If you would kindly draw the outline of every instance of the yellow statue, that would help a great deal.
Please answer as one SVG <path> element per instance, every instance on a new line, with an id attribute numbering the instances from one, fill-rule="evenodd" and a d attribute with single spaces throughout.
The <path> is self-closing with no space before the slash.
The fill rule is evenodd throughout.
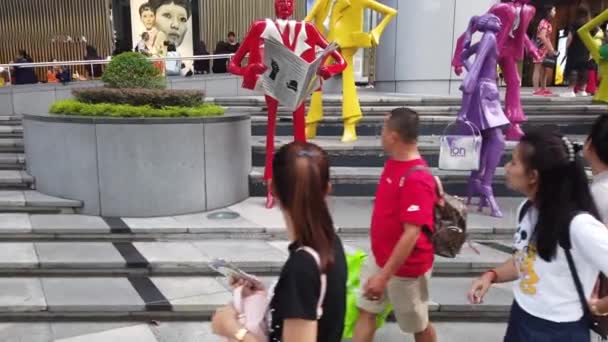
<path id="1" fill-rule="evenodd" d="M 604 52 L 600 45 L 597 44 L 597 40 L 592 36 L 591 31 L 599 27 L 603 23 L 608 20 L 608 9 L 590 21 L 578 30 L 578 34 L 584 44 L 590 52 L 592 57 L 598 65 L 599 73 L 601 79 L 599 88 L 594 97 L 594 101 L 608 102 L 608 55 L 605 55 L 608 51 Z"/>
<path id="2" fill-rule="evenodd" d="M 359 48 L 370 48 L 378 45 L 383 31 L 392 19 L 397 14 L 396 10 L 373 0 L 317 0 L 305 20 L 309 22 L 313 22 L 319 31 L 325 34 L 328 41 L 335 42 L 340 46 L 342 54 L 347 62 L 347 66 L 343 73 L 343 103 L 342 114 L 344 125 L 343 142 L 352 142 L 357 140 L 356 125 L 362 118 L 362 114 L 355 84 L 354 57 Z M 316 136 L 317 125 L 323 118 L 322 90 L 319 90 L 312 95 L 311 104 L 306 120 L 306 136 L 311 139 Z M 363 32 L 364 11 L 368 8 L 385 15 L 379 25 L 369 32 Z"/>

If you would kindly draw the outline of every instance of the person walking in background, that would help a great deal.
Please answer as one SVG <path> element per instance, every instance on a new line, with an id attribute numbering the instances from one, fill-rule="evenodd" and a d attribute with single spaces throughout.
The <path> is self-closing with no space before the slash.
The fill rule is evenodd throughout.
<path id="1" fill-rule="evenodd" d="M 474 282 L 468 295 L 469 301 L 474 304 L 480 304 L 493 283 L 514 282 L 514 300 L 504 342 L 557 342 L 590 341 L 590 323 L 584 315 L 584 306 L 590 298 L 600 272 L 608 273 L 608 230 L 599 219 L 598 211 L 593 200 L 582 160 L 578 155 L 582 148 L 560 134 L 547 130 L 528 132 L 515 148 L 512 159 L 506 166 L 507 186 L 525 195 L 528 199 L 519 209 L 519 222 L 514 245 L 516 253 L 500 266 L 487 272 Z M 590 307 L 593 314 L 608 313 L 608 306 L 604 297 L 598 304 L 592 299 Z M 579 277 L 584 293 L 579 294 L 574 278 L 575 274 Z M 570 267 L 569 257 L 574 267 Z"/>
<path id="2" fill-rule="evenodd" d="M 101 77 L 102 73 L 102 64 L 90 64 L 92 65 L 87 65 L 86 72 L 88 78 L 91 79 Z M 83 60 L 92 60 L 94 61 L 103 59 L 99 56 L 95 47 L 91 45 L 86 45 L 86 53 Z"/>
<path id="3" fill-rule="evenodd" d="M 588 93 L 584 90 L 587 82 L 587 72 L 589 65 L 590 54 L 577 33 L 577 31 L 589 21 L 591 20 L 589 9 L 585 6 L 579 6 L 577 10 L 575 19 L 569 29 L 567 44 L 567 61 L 565 74 L 568 78 L 569 82 L 569 91 L 560 95 L 564 97 L 588 96 Z"/>
<path id="4" fill-rule="evenodd" d="M 434 226 L 434 207 L 438 199 L 435 178 L 427 171 L 414 169 L 428 166 L 420 155 L 417 146 L 419 123 L 419 114 L 409 109 L 399 108 L 394 110 L 386 117 L 382 133 L 382 143 L 385 150 L 390 156 L 384 167 L 377 190 L 372 217 L 370 233 L 372 254 L 366 261 L 361 273 L 361 282 L 363 286 L 358 303 L 360 314 L 354 330 L 353 342 L 372 342 L 375 334 L 376 326 L 376 316 L 384 311 L 389 303 L 393 306 L 397 322 L 402 332 L 414 334 L 416 342 L 433 342 L 437 340 L 436 333 L 429 320 L 428 308 L 429 304 L 429 284 L 434 257 L 433 246 L 429 236 Z"/>
<path id="5" fill-rule="evenodd" d="M 587 76 L 587 84 L 585 90 L 588 94 L 593 96 L 597 92 L 597 88 L 599 83 L 598 75 L 599 69 L 597 62 L 590 56 L 588 67 Z M 598 50 L 604 43 L 605 31 L 600 27 L 595 29 L 595 32 L 592 32 L 593 36 L 593 40 Z M 575 89 L 576 92 L 580 91 L 580 89 Z M 594 17 L 598 16 L 600 14 L 596 14 Z"/>
<path id="6" fill-rule="evenodd" d="M 556 14 L 556 10 L 555 6 L 550 6 L 545 8 L 541 15 L 541 19 L 537 29 L 536 40 L 539 52 L 538 56 L 533 57 L 534 70 L 533 73 L 533 82 L 534 90 L 533 95 L 544 96 L 549 96 L 554 94 L 547 87 L 548 79 L 552 74 L 554 66 L 551 66 L 545 62 L 547 59 L 552 60 L 557 57 L 557 53 L 551 40 L 553 32 L 552 22 Z"/>
<path id="7" fill-rule="evenodd" d="M 235 32 L 229 32 L 227 36 L 228 39 L 226 48 L 227 52 L 228 53 L 232 54 L 236 53 L 236 52 L 240 46 L 240 43 L 237 41 Z"/>
<path id="8" fill-rule="evenodd" d="M 204 60 L 195 60 L 193 64 L 195 74 L 210 74 L 210 62 L 209 58 Z M 209 52 L 204 41 L 199 41 L 194 48 L 194 56 L 208 56 Z"/>
<path id="9" fill-rule="evenodd" d="M 584 155 L 586 159 L 591 167 L 594 179 L 591 188 L 592 193 L 601 218 L 606 225 L 608 225 L 608 115 L 605 114 L 598 117 L 593 126 L 585 144 Z"/>
<path id="10" fill-rule="evenodd" d="M 291 242 L 289 246 L 289 256 L 281 271 L 269 306 L 270 322 L 269 341 L 298 342 L 340 342 L 342 337 L 346 307 L 346 292 L 347 272 L 346 259 L 342 243 L 336 233 L 326 199 L 331 190 L 329 174 L 329 162 L 327 153 L 312 143 L 295 142 L 283 146 L 275 155 L 273 161 L 274 172 L 272 180 L 273 191 L 285 219 L 288 237 Z M 212 319 L 212 328 L 215 334 L 239 341 L 252 342 L 267 342 L 259 340 L 240 325 L 235 309 L 231 305 L 218 310 Z M 240 280 L 237 285 L 244 285 L 250 289 L 256 285 Z"/>
<path id="11" fill-rule="evenodd" d="M 182 63 L 181 59 L 174 59 L 172 60 L 166 60 L 165 63 L 166 74 L 169 76 L 177 76 L 181 75 Z M 177 50 L 175 44 L 169 43 L 167 47 L 167 58 L 181 58 L 180 54 Z"/>
<path id="12" fill-rule="evenodd" d="M 14 68 L 15 78 L 15 84 L 34 84 L 38 83 L 38 81 L 34 68 L 28 67 L 21 67 L 17 66 Z M 17 64 L 24 63 L 34 63 L 33 58 L 23 49 L 18 51 L 19 52 L 14 62 Z"/>
<path id="13" fill-rule="evenodd" d="M 218 55 L 225 54 L 233 54 L 237 51 L 241 44 L 236 40 L 236 36 L 234 32 L 229 32 L 227 37 L 229 38 L 226 42 L 222 41 L 218 42 L 215 49 L 214 54 Z M 213 73 L 219 74 L 223 73 L 227 73 L 227 64 L 230 59 L 224 58 L 219 59 L 214 59 L 213 64 Z"/>

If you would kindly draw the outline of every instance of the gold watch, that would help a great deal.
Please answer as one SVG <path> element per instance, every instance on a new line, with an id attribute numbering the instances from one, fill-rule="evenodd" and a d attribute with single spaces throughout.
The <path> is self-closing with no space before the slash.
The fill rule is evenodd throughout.
<path id="1" fill-rule="evenodd" d="M 238 341 L 240 342 L 244 341 L 245 338 L 248 333 L 248 330 L 244 328 L 242 328 L 235 334 L 234 338 Z"/>

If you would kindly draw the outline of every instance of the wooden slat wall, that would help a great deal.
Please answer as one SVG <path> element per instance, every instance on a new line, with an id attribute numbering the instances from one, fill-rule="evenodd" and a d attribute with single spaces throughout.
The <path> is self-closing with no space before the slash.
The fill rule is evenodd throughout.
<path id="1" fill-rule="evenodd" d="M 226 34 L 231 31 L 235 32 L 239 41 L 241 41 L 249 28 L 254 19 L 275 18 L 274 0 L 198 0 L 200 11 L 200 36 L 205 42 L 209 51 L 213 52 L 218 41 L 227 39 Z M 306 0 L 297 0 L 294 16 L 295 19 L 301 20 L 305 17 L 306 5 Z"/>
<path id="2" fill-rule="evenodd" d="M 81 42 L 70 43 L 52 42 L 53 36 L 68 35 L 73 38 L 85 36 L 89 44 L 96 47 L 101 57 L 109 56 L 112 48 L 112 31 L 109 16 L 109 6 L 106 0 L 0 0 L 0 34 L 2 45 L 0 49 L 0 62 L 5 63 L 14 61 L 19 49 L 24 49 L 31 55 L 35 62 L 45 62 L 53 59 L 62 60 L 82 60 L 85 54 L 85 47 L 87 43 Z M 38 70 L 39 74 L 43 74 L 43 70 Z"/>

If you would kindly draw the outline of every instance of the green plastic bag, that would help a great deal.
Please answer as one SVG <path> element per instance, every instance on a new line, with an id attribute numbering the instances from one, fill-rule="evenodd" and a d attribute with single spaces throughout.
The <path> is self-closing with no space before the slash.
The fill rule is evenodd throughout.
<path id="1" fill-rule="evenodd" d="M 360 281 L 361 270 L 368 255 L 360 250 L 354 253 L 346 255 L 348 271 L 347 288 L 347 303 L 343 335 L 343 339 L 352 339 L 353 334 L 358 317 L 359 310 L 358 312 L 357 302 L 359 295 L 361 286 Z M 377 316 L 377 320 L 376 322 L 377 328 L 381 328 L 385 323 L 388 316 L 392 310 L 392 306 L 389 305 L 383 313 Z"/>

